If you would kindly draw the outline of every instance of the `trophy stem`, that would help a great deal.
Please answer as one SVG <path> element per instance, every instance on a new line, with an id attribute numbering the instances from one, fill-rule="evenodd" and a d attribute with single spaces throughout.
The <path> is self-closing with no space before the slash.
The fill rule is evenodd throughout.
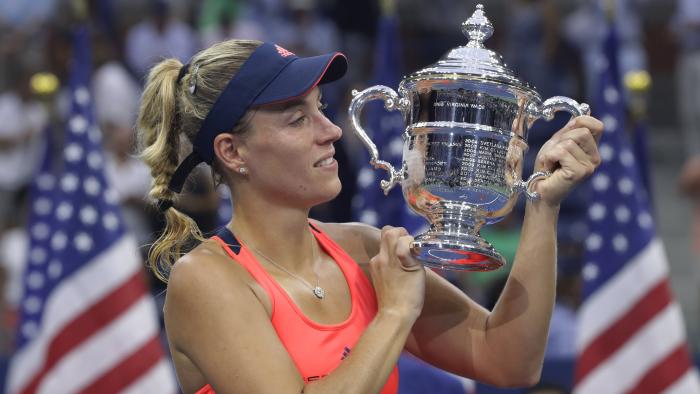
<path id="1" fill-rule="evenodd" d="M 418 260 L 428 267 L 451 270 L 466 271 L 487 271 L 494 270 L 505 264 L 505 260 L 501 254 L 497 252 L 491 244 L 480 236 L 479 231 L 485 220 L 462 210 L 458 212 L 447 210 L 439 214 L 430 215 L 431 225 L 426 232 L 417 236 L 411 246 L 412 252 Z"/>
<path id="2" fill-rule="evenodd" d="M 452 236 L 462 236 L 466 235 L 473 236 L 478 236 L 481 228 L 484 224 L 484 220 L 469 214 L 465 214 L 462 212 L 456 212 L 458 213 L 448 211 L 440 214 L 429 215 L 430 227 L 427 233 L 436 233 Z"/>

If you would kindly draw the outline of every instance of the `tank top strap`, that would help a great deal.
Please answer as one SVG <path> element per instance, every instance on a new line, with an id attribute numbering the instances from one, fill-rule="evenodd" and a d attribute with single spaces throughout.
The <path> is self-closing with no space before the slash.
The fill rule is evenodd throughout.
<path id="1" fill-rule="evenodd" d="M 374 289 L 369 279 L 362 269 L 353 258 L 324 232 L 312 223 L 309 224 L 317 240 L 323 249 L 327 251 L 334 259 L 344 273 L 346 277 L 348 284 L 356 287 L 354 293 L 373 299 L 375 298 Z"/>
<path id="2" fill-rule="evenodd" d="M 276 286 L 272 279 L 269 275 L 251 254 L 248 248 L 244 248 L 240 242 L 232 232 L 227 227 L 222 227 L 211 238 L 220 244 L 230 257 L 244 267 L 253 278 L 265 291 L 271 303 L 272 314 L 274 315 L 276 300 Z"/>

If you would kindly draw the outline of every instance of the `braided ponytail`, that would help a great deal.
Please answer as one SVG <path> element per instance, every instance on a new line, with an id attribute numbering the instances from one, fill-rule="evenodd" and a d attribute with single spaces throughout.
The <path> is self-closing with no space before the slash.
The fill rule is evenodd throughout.
<path id="1" fill-rule="evenodd" d="M 176 209 L 172 204 L 178 195 L 167 187 L 181 159 L 181 151 L 191 150 L 191 143 L 208 112 L 229 81 L 260 43 L 256 41 L 230 40 L 215 45 L 197 54 L 191 62 L 197 65 L 193 76 L 192 66 L 179 82 L 178 75 L 183 65 L 177 59 L 167 59 L 151 68 L 143 95 L 137 123 L 137 132 L 142 158 L 150 168 L 153 181 L 149 196 L 160 205 L 168 208 L 164 209 L 166 225 L 163 232 L 150 248 L 148 256 L 149 265 L 158 278 L 166 283 L 171 266 L 184 254 L 183 245 L 190 245 L 192 240 L 203 241 L 204 237 L 194 221 L 190 217 Z M 244 133 L 245 118 L 231 133 Z M 194 94 L 186 87 L 197 84 Z"/>
<path id="2" fill-rule="evenodd" d="M 140 145 L 145 147 L 141 153 L 142 158 L 151 169 L 153 180 L 149 196 L 156 201 L 174 201 L 177 195 L 168 188 L 168 184 L 179 162 L 180 141 L 179 128 L 177 124 L 177 96 L 178 90 L 177 77 L 182 64 L 176 59 L 167 59 L 155 66 L 151 71 L 142 98 L 141 108 L 137 123 L 141 139 Z M 165 229 L 149 250 L 148 259 L 151 268 L 159 279 L 166 281 L 171 266 L 182 254 L 182 239 L 204 239 L 194 220 L 172 207 L 165 210 Z"/>

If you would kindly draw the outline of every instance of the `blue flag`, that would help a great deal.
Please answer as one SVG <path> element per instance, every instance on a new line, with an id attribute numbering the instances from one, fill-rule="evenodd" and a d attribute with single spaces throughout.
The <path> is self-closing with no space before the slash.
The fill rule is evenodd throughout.
<path id="1" fill-rule="evenodd" d="M 414 234 L 421 228 L 427 226 L 427 221 L 410 210 L 398 186 L 385 196 L 379 185 L 381 180 L 387 177 L 386 171 L 374 171 L 369 165 L 369 156 L 367 156 L 358 175 L 358 191 L 353 200 L 353 210 L 355 219 L 374 226 L 388 225 L 405 227 L 409 232 Z M 367 104 L 367 130 L 378 149 L 381 159 L 391 163 L 396 169 L 401 167 L 403 148 L 402 133 L 406 127 L 400 111 L 387 112 L 378 100 Z M 375 61 L 372 84 L 383 85 L 396 89 L 400 81 L 401 62 L 398 20 L 392 16 L 383 16 L 380 21 L 375 52 Z"/>
<path id="2" fill-rule="evenodd" d="M 30 237 L 28 259 L 23 277 L 23 295 L 20 306 L 16 351 L 11 360 L 6 393 L 62 392 L 89 392 L 112 393 L 126 390 L 173 393 L 177 391 L 170 365 L 161 346 L 159 325 L 154 303 L 146 287 L 143 263 L 135 240 L 127 232 L 122 220 L 116 194 L 108 183 L 104 170 L 105 161 L 101 148 L 101 134 L 95 123 L 90 94 L 90 57 L 88 31 L 80 28 L 76 33 L 69 91 L 71 106 L 62 149 L 48 149 L 44 162 L 31 187 L 31 210 L 28 227 Z"/>

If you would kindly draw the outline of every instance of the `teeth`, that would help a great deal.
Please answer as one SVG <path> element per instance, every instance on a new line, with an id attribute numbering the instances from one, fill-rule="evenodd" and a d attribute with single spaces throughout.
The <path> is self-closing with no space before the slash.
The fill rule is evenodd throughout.
<path id="1" fill-rule="evenodd" d="M 330 157 L 317 163 L 317 166 L 326 166 L 332 164 L 333 160 L 334 160 L 333 157 Z"/>

